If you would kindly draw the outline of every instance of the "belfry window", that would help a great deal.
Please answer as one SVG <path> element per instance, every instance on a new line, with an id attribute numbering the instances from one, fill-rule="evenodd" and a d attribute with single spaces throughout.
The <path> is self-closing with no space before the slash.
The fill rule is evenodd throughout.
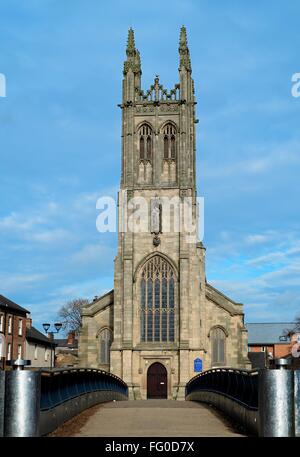
<path id="1" fill-rule="evenodd" d="M 110 329 L 106 328 L 101 331 L 99 335 L 100 345 L 100 363 L 103 364 L 109 364 L 110 362 L 110 348 L 112 341 L 112 333 Z"/>
<path id="2" fill-rule="evenodd" d="M 151 161 L 152 159 L 152 148 L 153 150 L 152 141 L 152 129 L 146 124 L 144 124 L 140 127 L 139 132 L 139 156 L 140 160 L 147 160 Z"/>
<path id="3" fill-rule="evenodd" d="M 210 334 L 211 342 L 211 354 L 212 366 L 224 366 L 226 363 L 225 349 L 225 345 L 226 335 L 223 329 L 219 327 L 216 327 L 211 330 Z"/>
<path id="4" fill-rule="evenodd" d="M 173 342 L 175 339 L 175 311 L 176 307 L 175 296 L 175 288 L 176 284 L 174 272 L 170 264 L 160 256 L 155 256 L 147 262 L 144 267 L 141 274 L 140 289 L 140 312 L 141 342 Z"/>
<path id="5" fill-rule="evenodd" d="M 175 160 L 176 158 L 176 129 L 173 124 L 170 124 L 170 123 L 165 126 L 163 130 L 164 140 L 164 159 L 170 159 Z"/>

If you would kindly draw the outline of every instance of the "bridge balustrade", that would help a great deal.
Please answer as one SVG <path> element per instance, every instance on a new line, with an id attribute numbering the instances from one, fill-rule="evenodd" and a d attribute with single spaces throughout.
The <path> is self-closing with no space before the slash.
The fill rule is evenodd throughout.
<path id="1" fill-rule="evenodd" d="M 200 373 L 189 381 L 186 386 L 186 400 L 199 401 L 212 404 L 223 411 L 245 427 L 247 429 L 254 434 L 258 433 L 258 370 L 244 370 L 229 368 L 215 368 L 210 370 Z"/>
<path id="2" fill-rule="evenodd" d="M 85 409 L 102 402 L 128 399 L 128 388 L 125 382 L 111 373 L 96 369 L 83 368 L 71 369 L 29 370 L 5 372 L 1 373 L 0 394 L 0 436 L 36 436 L 45 435 L 53 431 L 62 424 Z"/>

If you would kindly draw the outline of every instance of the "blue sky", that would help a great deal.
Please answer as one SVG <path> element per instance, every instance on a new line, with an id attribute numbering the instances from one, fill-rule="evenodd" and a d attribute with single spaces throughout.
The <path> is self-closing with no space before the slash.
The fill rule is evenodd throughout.
<path id="1" fill-rule="evenodd" d="M 180 25 L 187 26 L 197 101 L 197 170 L 198 194 L 205 197 L 205 245 L 207 249 L 207 280 L 237 301 L 245 303 L 246 322 L 291 321 L 300 311 L 300 241 L 299 237 L 300 153 L 300 99 L 291 96 L 291 76 L 300 70 L 299 52 L 300 44 L 299 24 L 300 6 L 298 0 L 214 1 L 129 1 L 63 0 L 0 0 L 0 72 L 6 75 L 8 97 L 0 99 L 0 292 L 31 310 L 34 322 L 39 328 L 44 320 L 53 321 L 60 306 L 69 299 L 99 295 L 113 287 L 113 261 L 116 251 L 116 234 L 99 234 L 96 230 L 96 199 L 102 195 L 116 196 L 120 172 L 120 109 L 122 72 L 128 26 L 134 27 L 137 46 L 141 53 L 144 89 L 148 88 L 157 73 L 165 87 L 171 88 L 178 80 L 178 42 Z"/>

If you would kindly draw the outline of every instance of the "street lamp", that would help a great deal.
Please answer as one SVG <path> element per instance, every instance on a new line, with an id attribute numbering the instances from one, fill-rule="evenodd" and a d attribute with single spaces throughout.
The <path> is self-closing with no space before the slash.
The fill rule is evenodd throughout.
<path id="1" fill-rule="evenodd" d="M 51 333 L 51 339 L 51 341 L 53 337 L 53 333 L 59 333 L 59 332 L 61 329 L 63 324 L 59 322 L 55 322 L 57 323 L 54 323 L 54 328 L 55 326 L 56 331 L 49 331 L 49 330 L 51 326 L 49 323 L 44 323 L 42 324 L 45 332 L 46 332 L 47 336 L 50 332 Z M 51 368 L 53 368 L 52 358 L 52 345 L 51 348 Z M 55 344 L 53 345 L 54 355 L 54 359 L 53 361 L 55 361 Z"/>

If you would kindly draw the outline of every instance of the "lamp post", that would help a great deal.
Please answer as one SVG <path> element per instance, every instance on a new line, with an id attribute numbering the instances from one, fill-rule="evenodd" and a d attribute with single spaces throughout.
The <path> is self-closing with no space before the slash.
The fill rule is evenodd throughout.
<path id="1" fill-rule="evenodd" d="M 51 333 L 51 342 L 53 339 L 53 333 L 59 333 L 62 327 L 62 323 L 58 322 L 57 322 L 53 324 L 55 325 L 54 326 L 56 330 L 57 331 L 52 331 L 50 332 L 49 330 L 51 326 L 49 323 L 43 323 L 43 328 L 47 335 L 50 333 Z M 53 368 L 54 363 L 52 363 L 52 360 L 55 361 L 55 344 L 53 344 L 53 347 L 51 344 L 51 364 L 50 368 Z M 54 356 L 52 359 L 52 346 L 53 348 L 54 352 Z"/>

